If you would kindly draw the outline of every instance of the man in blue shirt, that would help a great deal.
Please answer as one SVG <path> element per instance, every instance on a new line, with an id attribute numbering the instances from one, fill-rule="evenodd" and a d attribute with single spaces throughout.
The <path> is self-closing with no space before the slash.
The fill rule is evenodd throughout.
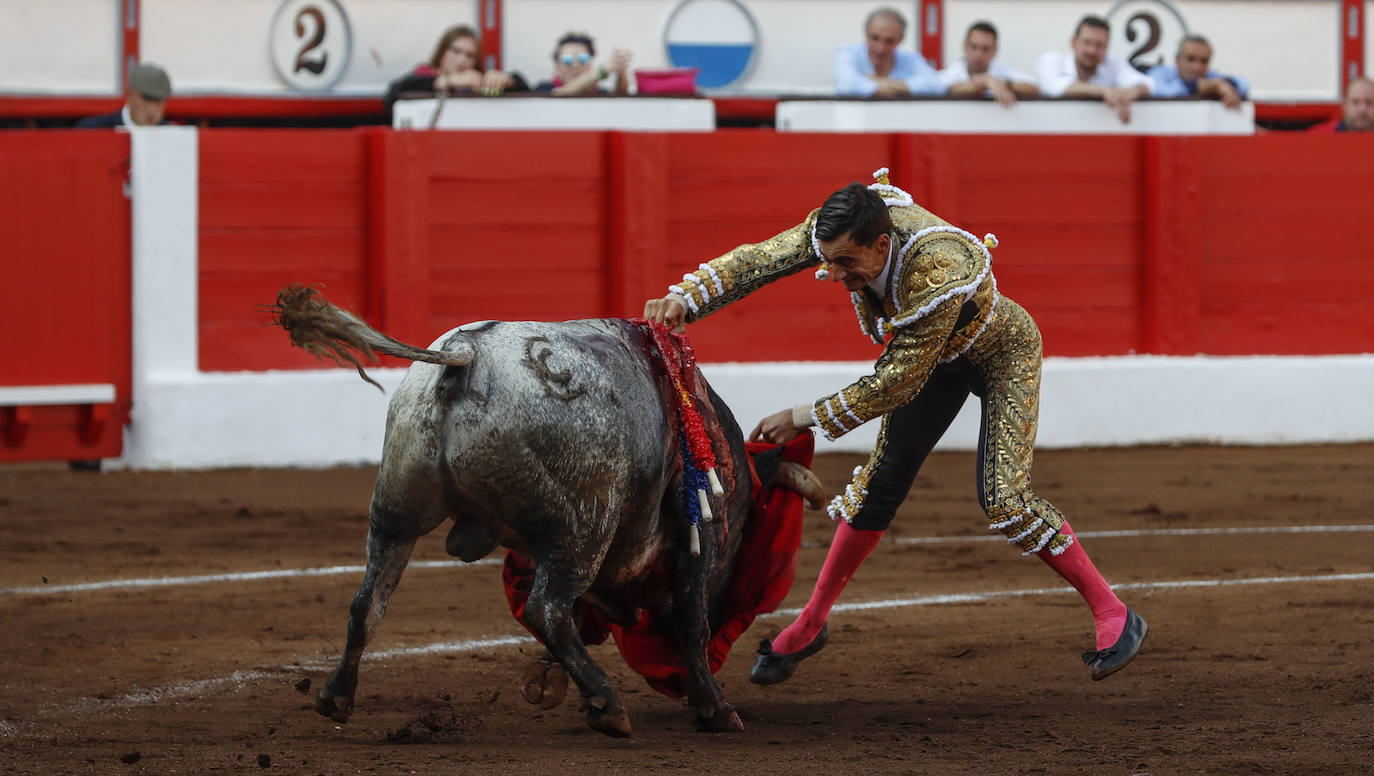
<path id="1" fill-rule="evenodd" d="M 1248 96 L 1249 84 L 1241 78 L 1222 74 L 1210 68 L 1212 48 L 1207 39 L 1200 35 L 1188 35 L 1181 40 L 1174 65 L 1159 64 L 1149 70 L 1148 74 L 1155 84 L 1153 96 L 1158 97 L 1192 97 L 1220 99 L 1227 108 L 1237 108 Z"/>
<path id="2" fill-rule="evenodd" d="M 916 53 L 898 48 L 905 35 L 906 21 L 896 9 L 881 8 L 870 13 L 865 22 L 865 42 L 838 48 L 835 57 L 835 86 L 839 96 L 868 97 L 900 97 L 914 95 L 944 95 L 946 90 L 935 69 Z"/>

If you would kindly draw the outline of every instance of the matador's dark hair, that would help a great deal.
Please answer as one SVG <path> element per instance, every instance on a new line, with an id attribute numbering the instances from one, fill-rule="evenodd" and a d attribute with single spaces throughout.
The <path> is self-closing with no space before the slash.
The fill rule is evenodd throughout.
<path id="1" fill-rule="evenodd" d="M 847 234 L 856 245 L 870 246 L 883 234 L 891 230 L 892 224 L 888 209 L 880 195 L 859 182 L 853 182 L 830 195 L 821 207 L 816 219 L 815 233 L 818 241 L 831 241 Z"/>

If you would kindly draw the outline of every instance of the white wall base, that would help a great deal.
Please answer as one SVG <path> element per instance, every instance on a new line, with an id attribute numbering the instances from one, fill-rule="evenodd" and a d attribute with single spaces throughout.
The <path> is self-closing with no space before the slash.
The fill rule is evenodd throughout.
<path id="1" fill-rule="evenodd" d="M 153 469 L 202 469 L 236 467 L 318 467 L 375 463 L 380 460 L 388 400 L 407 370 L 403 369 L 368 369 L 368 374 L 387 389 L 385 394 L 361 380 L 353 370 L 325 370 L 189 374 L 166 374 L 146 379 L 136 400 L 144 410 L 135 416 L 126 430 L 126 453 L 112 468 Z"/>
<path id="2" fill-rule="evenodd" d="M 1374 394 L 1374 355 L 1314 357 L 1179 358 L 1140 356 L 1046 360 L 1043 382 L 1039 446 L 1043 448 L 1177 443 L 1278 444 L 1374 441 L 1374 413 L 1363 411 L 1368 397 Z M 198 374 L 166 373 L 147 378 L 138 397 L 142 410 L 128 428 L 131 454 L 114 465 L 140 469 L 195 469 L 229 467 L 313 467 L 376 463 L 381 453 L 387 401 L 405 373 L 403 369 L 371 369 L 368 373 L 388 390 L 385 396 L 350 370 L 328 370 Z M 867 363 L 706 364 L 702 369 L 736 415 L 746 434 L 765 415 L 835 390 L 872 366 Z M 937 449 L 966 450 L 977 447 L 978 402 L 970 399 Z M 818 452 L 868 452 L 879 428 L 876 420 L 834 442 L 819 441 Z"/>
<path id="3" fill-rule="evenodd" d="M 1374 440 L 1374 415 L 1365 408 L 1374 390 L 1374 354 L 1342 356 L 1280 357 L 1182 357 L 1132 356 L 1046 359 L 1042 378 L 1041 413 L 1037 446 L 1044 448 L 1190 443 L 1255 444 L 1335 443 Z M 870 363 L 794 363 L 786 364 L 708 364 L 701 368 L 730 406 L 747 434 L 763 415 L 831 393 L 871 369 Z M 936 449 L 976 449 L 979 426 L 979 402 L 972 396 Z M 878 421 L 874 421 L 833 442 L 820 441 L 818 451 L 869 451 L 876 440 Z"/>

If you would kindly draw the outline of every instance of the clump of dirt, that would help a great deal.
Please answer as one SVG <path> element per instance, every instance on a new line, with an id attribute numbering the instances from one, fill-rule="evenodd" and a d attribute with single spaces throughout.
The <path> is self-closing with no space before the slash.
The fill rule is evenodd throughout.
<path id="1" fill-rule="evenodd" d="M 481 728 L 483 724 L 482 716 L 461 711 L 455 704 L 447 700 L 435 700 L 424 710 L 400 727 L 386 732 L 385 741 L 389 743 L 410 744 L 423 744 L 459 741 Z"/>

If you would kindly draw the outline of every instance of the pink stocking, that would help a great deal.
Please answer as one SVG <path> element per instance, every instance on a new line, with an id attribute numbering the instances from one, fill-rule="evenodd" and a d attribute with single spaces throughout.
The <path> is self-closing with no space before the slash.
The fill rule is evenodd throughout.
<path id="1" fill-rule="evenodd" d="M 1094 617 L 1097 649 L 1105 649 L 1117 641 L 1125 627 L 1127 608 L 1115 594 L 1085 553 L 1066 520 L 1059 533 L 1073 538 L 1073 543 L 1059 555 L 1052 555 L 1048 548 L 1036 554 L 1051 568 L 1072 585 L 1082 596 L 1091 609 Z"/>
<path id="2" fill-rule="evenodd" d="M 847 523 L 841 520 L 810 599 L 796 621 L 781 632 L 770 644 L 776 654 L 792 654 L 810 644 L 827 620 L 829 612 L 847 584 L 879 541 L 884 531 L 857 530 Z"/>

